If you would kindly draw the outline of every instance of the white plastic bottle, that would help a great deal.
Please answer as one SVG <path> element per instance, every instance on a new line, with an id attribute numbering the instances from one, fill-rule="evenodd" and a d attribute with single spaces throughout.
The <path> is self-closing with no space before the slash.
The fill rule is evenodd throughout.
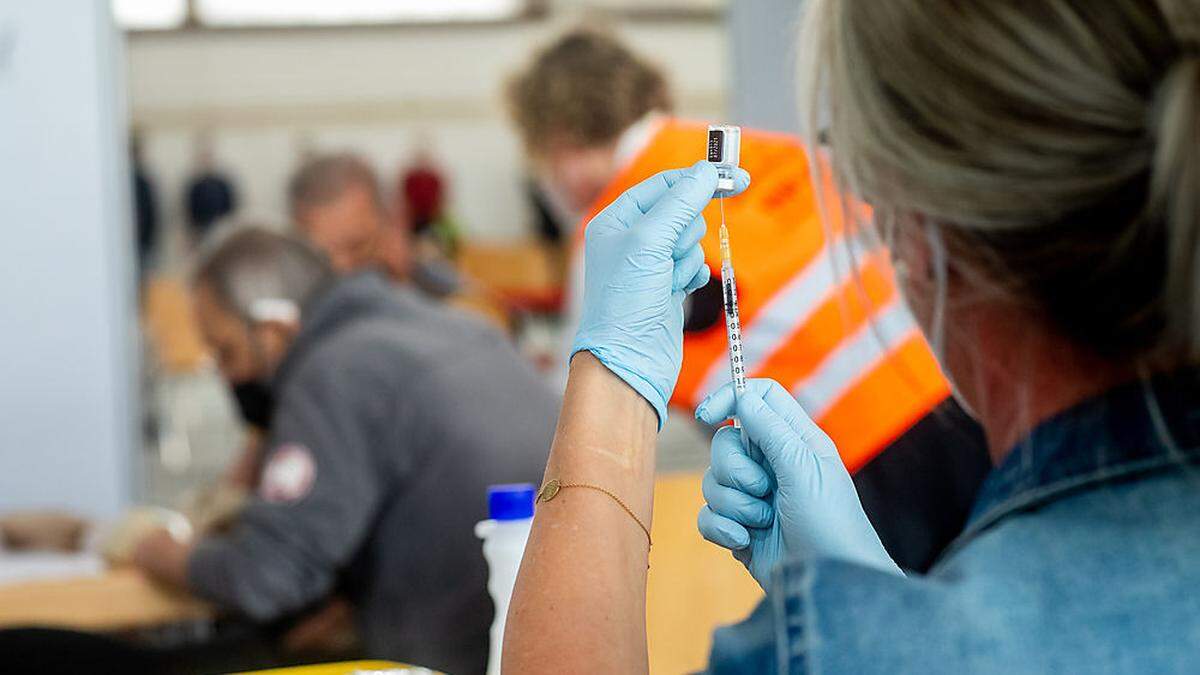
<path id="1" fill-rule="evenodd" d="M 489 519 L 478 523 L 475 530 L 477 537 L 483 540 L 483 552 L 489 567 L 488 589 L 495 607 L 495 614 L 490 634 L 490 648 L 487 674 L 494 675 L 500 674 L 502 645 L 506 617 L 513 589 L 532 523 L 536 487 L 531 484 L 494 485 L 488 489 Z"/>

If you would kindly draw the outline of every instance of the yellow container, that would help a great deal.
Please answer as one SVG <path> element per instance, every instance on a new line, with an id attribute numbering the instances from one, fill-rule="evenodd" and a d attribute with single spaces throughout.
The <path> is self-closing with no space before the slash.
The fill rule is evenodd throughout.
<path id="1" fill-rule="evenodd" d="M 357 661 L 330 664 L 312 665 L 260 671 L 254 671 L 254 673 L 243 673 L 238 675 L 350 675 L 359 671 L 381 671 L 396 670 L 402 672 L 406 669 L 412 667 L 397 663 L 384 661 Z M 414 669 L 414 673 L 428 673 L 431 671 L 420 669 Z"/>

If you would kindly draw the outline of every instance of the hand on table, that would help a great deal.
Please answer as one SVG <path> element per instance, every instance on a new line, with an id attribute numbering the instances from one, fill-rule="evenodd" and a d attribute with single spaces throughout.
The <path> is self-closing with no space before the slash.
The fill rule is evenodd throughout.
<path id="1" fill-rule="evenodd" d="M 147 531 L 133 544 L 130 562 L 156 580 L 163 582 L 180 589 L 187 589 L 187 563 L 191 553 L 191 543 L 178 540 L 165 526 Z"/>
<path id="2" fill-rule="evenodd" d="M 682 358 L 683 298 L 708 283 L 710 272 L 699 243 L 707 230 L 702 213 L 717 189 L 717 173 L 712 164 L 702 161 L 690 168 L 663 172 L 630 189 L 591 221 L 586 232 L 584 313 L 571 353 L 587 350 L 650 403 L 658 415 L 660 429 L 667 416 L 667 405 L 679 374 Z M 739 169 L 734 193 L 744 191 L 749 185 L 749 174 Z"/>
<path id="3" fill-rule="evenodd" d="M 161 530 L 170 534 L 176 541 L 187 542 L 193 535 L 193 529 L 189 520 L 181 514 L 171 510 L 158 507 L 143 506 L 130 509 L 118 520 L 101 528 L 98 540 L 98 551 L 111 566 L 118 566 L 128 564 L 133 561 L 135 552 L 139 543 L 151 534 Z"/>
<path id="4" fill-rule="evenodd" d="M 158 580 L 182 588 L 186 587 L 187 559 L 190 554 L 193 529 L 187 518 L 177 512 L 155 507 L 139 507 L 131 510 L 119 521 L 110 526 L 100 537 L 99 549 L 108 564 L 114 567 L 133 565 Z"/>
<path id="5" fill-rule="evenodd" d="M 751 444 L 761 451 L 762 463 L 753 460 L 736 429 L 721 428 L 713 438 L 711 465 L 702 482 L 706 503 L 697 519 L 701 535 L 717 545 L 730 549 L 765 589 L 775 566 L 789 556 L 818 556 L 836 558 L 902 574 L 884 548 L 862 508 L 854 484 L 830 438 L 808 416 L 785 388 L 771 380 L 758 379 L 749 381 L 747 390 L 736 403 L 732 384 L 719 389 L 697 408 L 697 418 L 713 426 L 738 415 Z"/>

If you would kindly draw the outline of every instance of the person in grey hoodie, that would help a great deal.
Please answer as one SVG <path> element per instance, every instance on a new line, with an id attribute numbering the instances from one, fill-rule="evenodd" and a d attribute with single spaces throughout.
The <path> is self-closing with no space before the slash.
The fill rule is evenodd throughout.
<path id="1" fill-rule="evenodd" d="M 392 285 L 373 271 L 337 278 L 324 257 L 298 239 L 250 227 L 224 236 L 201 255 L 194 282 L 194 297 L 200 326 L 247 417 L 269 429 L 254 497 L 228 534 L 179 543 L 162 531 L 144 538 L 135 550 L 134 561 L 156 577 L 258 621 L 270 621 L 301 610 L 335 591 L 351 601 L 367 654 L 456 673 L 484 673 L 493 611 L 486 589 L 487 568 L 472 526 L 486 517 L 486 489 L 490 484 L 541 481 L 560 401 L 502 335 L 480 322 Z"/>

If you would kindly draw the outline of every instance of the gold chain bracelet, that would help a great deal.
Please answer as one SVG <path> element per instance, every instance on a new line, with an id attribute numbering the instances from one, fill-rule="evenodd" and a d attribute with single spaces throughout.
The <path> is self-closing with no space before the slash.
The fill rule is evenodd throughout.
<path id="1" fill-rule="evenodd" d="M 555 478 L 547 482 L 538 493 L 537 499 L 538 503 L 548 502 L 554 499 L 562 489 L 575 488 L 589 489 L 606 495 L 616 502 L 638 525 L 643 531 L 647 537 L 648 545 L 652 547 L 651 531 L 626 503 L 617 495 L 605 488 L 595 485 L 583 483 L 565 483 Z"/>

